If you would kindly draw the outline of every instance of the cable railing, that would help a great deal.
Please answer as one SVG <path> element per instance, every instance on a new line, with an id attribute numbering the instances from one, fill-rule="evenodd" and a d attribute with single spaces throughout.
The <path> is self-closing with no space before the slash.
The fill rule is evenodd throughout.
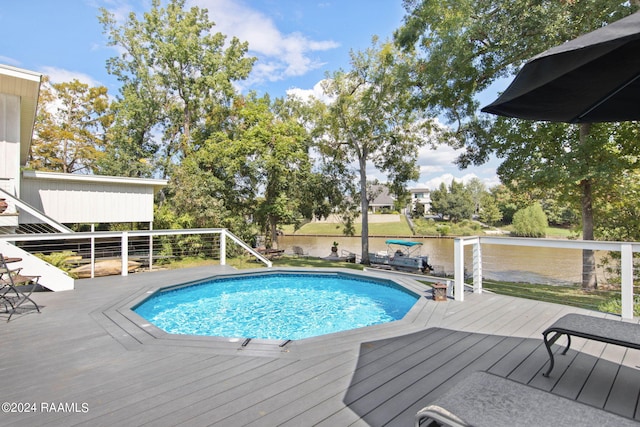
<path id="1" fill-rule="evenodd" d="M 640 242 L 617 242 L 547 239 L 491 237 L 470 237 L 456 238 L 454 242 L 454 298 L 459 301 L 464 301 L 464 294 L 465 278 L 472 282 L 474 293 L 483 293 L 483 283 L 487 282 L 484 272 L 487 263 L 483 258 L 483 245 L 527 246 L 534 248 L 554 248 L 580 250 L 604 251 L 619 254 L 619 267 L 607 270 L 610 276 L 609 280 L 617 284 L 612 289 L 620 295 L 620 313 L 623 319 L 632 319 L 634 315 L 634 254 L 640 252 Z M 465 250 L 466 246 L 472 246 L 471 261 L 468 275 L 465 269 Z"/>
<path id="2" fill-rule="evenodd" d="M 34 223 L 32 224 L 21 224 L 17 227 L 13 226 L 0 226 L 0 235 L 9 234 L 30 234 L 57 233 L 60 231 L 48 224 L 42 223 Z"/>
<path id="3" fill-rule="evenodd" d="M 218 261 L 220 265 L 226 265 L 227 257 L 242 254 L 248 254 L 268 267 L 272 266 L 272 262 L 226 229 L 184 229 L 180 230 L 150 230 L 28 234 L 18 234 L 0 235 L 0 240 L 10 242 L 18 248 L 31 254 L 35 254 L 50 264 L 58 264 L 78 278 L 95 277 L 102 268 L 118 269 L 119 274 L 125 275 L 134 270 L 152 270 L 172 261 L 189 257 Z"/>
<path id="4" fill-rule="evenodd" d="M 210 260 L 226 266 L 228 257 L 248 255 L 268 267 L 272 266 L 271 260 L 226 229 L 187 229 L 183 230 L 149 230 L 22 234 L 10 234 L 0 235 L 0 242 L 5 244 L 3 251 L 9 251 L 13 248 L 19 253 L 6 255 L 19 256 L 29 254 L 36 255 L 46 263 L 70 271 L 73 277 L 81 278 L 102 275 L 102 268 L 111 269 L 108 274 L 128 275 L 132 271 L 148 271 L 161 268 L 167 264 L 187 258 Z M 612 297 L 618 296 L 619 311 L 623 318 L 634 318 L 634 254 L 640 253 L 640 242 L 614 242 L 488 237 L 460 237 L 454 240 L 453 257 L 454 261 L 453 296 L 458 301 L 464 301 L 464 287 L 469 286 L 477 293 L 483 293 L 484 284 L 491 288 L 504 285 L 505 280 L 496 280 L 492 284 L 489 276 L 491 264 L 497 262 L 490 257 L 491 245 L 516 246 L 526 246 L 539 249 L 552 248 L 603 251 L 617 254 L 616 267 L 608 271 Z M 518 294 L 519 282 L 503 292 Z M 471 247 L 467 257 L 465 266 L 465 249 L 467 245 Z M 487 251 L 483 259 L 483 245 Z"/>

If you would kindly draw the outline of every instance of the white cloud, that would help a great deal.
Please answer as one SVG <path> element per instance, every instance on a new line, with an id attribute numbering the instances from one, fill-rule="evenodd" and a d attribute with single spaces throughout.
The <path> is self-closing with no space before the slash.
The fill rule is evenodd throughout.
<path id="1" fill-rule="evenodd" d="M 84 73 L 76 72 L 55 67 L 45 66 L 40 69 L 40 73 L 41 72 L 49 77 L 52 83 L 56 83 L 69 82 L 75 79 L 90 86 L 100 86 L 101 84 L 90 76 Z"/>
<path id="2" fill-rule="evenodd" d="M 250 54 L 254 55 L 259 58 L 250 77 L 254 82 L 267 81 L 278 81 L 288 77 L 301 76 L 312 70 L 322 67 L 323 63 L 311 57 L 313 52 L 330 50 L 339 46 L 337 42 L 330 40 L 312 40 L 300 32 L 285 34 L 280 31 L 271 18 L 249 7 L 241 1 L 227 0 L 193 0 L 189 3 L 209 10 L 209 19 L 216 23 L 213 31 L 236 37 L 242 41 L 248 41 Z"/>
<path id="3" fill-rule="evenodd" d="M 422 168 L 427 168 L 448 166 L 449 167 L 453 165 L 455 160 L 460 153 L 460 150 L 456 150 L 447 145 L 439 145 L 436 149 L 426 146 L 421 147 L 418 154 L 418 164 L 422 170 Z"/>
<path id="4" fill-rule="evenodd" d="M 9 57 L 0 55 L 0 63 L 8 65 L 15 67 L 20 67 L 20 61 L 17 60 Z"/>
<path id="5" fill-rule="evenodd" d="M 336 98 L 326 95 L 322 87 L 323 81 L 320 81 L 314 85 L 312 89 L 291 88 L 286 91 L 287 96 L 295 97 L 303 101 L 307 101 L 314 98 L 326 104 L 330 104 Z"/>
<path id="6" fill-rule="evenodd" d="M 437 189 L 443 182 L 448 188 L 454 179 L 458 182 L 466 184 L 471 180 L 475 178 L 479 179 L 485 186 L 488 189 L 501 183 L 495 172 L 494 174 L 487 177 L 479 177 L 476 173 L 472 172 L 465 173 L 464 175 L 455 175 L 449 172 L 438 175 L 421 182 L 415 186 L 411 186 L 411 188 L 420 188 Z"/>
<path id="7" fill-rule="evenodd" d="M 436 177 L 435 177 L 419 185 L 418 187 L 422 188 L 437 189 L 443 182 L 448 188 L 453 180 L 467 184 L 471 180 L 479 177 L 474 173 L 468 173 L 461 176 L 455 176 L 450 173 L 446 173 Z"/>
<path id="8" fill-rule="evenodd" d="M 99 4 L 97 1 L 93 6 L 97 9 L 103 7 L 107 9 L 113 16 L 116 22 L 120 25 L 124 24 L 129 17 L 130 13 L 134 11 L 132 6 L 128 0 L 104 0 L 104 4 Z"/>

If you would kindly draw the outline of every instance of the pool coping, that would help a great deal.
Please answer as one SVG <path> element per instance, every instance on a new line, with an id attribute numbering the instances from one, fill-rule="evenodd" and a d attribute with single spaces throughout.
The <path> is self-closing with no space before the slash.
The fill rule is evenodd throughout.
<path id="1" fill-rule="evenodd" d="M 199 351 L 224 355 L 243 355 L 273 357 L 300 358 L 324 353 L 339 352 L 357 348 L 363 341 L 367 341 L 407 334 L 424 328 L 424 320 L 420 320 L 420 316 L 429 302 L 433 303 L 431 287 L 404 276 L 395 276 L 391 273 L 384 271 L 379 272 L 363 271 L 345 268 L 279 268 L 262 268 L 239 270 L 212 274 L 209 278 L 219 278 L 258 274 L 297 273 L 341 273 L 358 277 L 390 280 L 417 295 L 418 299 L 402 319 L 385 323 L 297 340 L 287 341 L 170 334 L 162 330 L 134 312 L 133 308 L 154 293 L 167 288 L 193 285 L 209 279 L 205 278 L 186 281 L 178 279 L 170 280 L 161 285 L 149 286 L 139 289 L 125 298 L 114 302 L 100 311 L 99 316 L 94 316 L 112 336 L 127 348 L 133 350 L 168 350 Z"/>

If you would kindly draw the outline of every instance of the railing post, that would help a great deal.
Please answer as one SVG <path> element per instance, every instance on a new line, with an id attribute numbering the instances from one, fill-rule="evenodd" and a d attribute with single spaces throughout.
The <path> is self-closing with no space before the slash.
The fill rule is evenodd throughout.
<path id="1" fill-rule="evenodd" d="M 621 247 L 621 317 L 624 319 L 632 319 L 634 315 L 633 274 L 633 250 L 631 244 L 622 244 Z"/>
<path id="2" fill-rule="evenodd" d="M 91 278 L 95 278 L 95 236 L 94 238 L 93 234 L 95 231 L 95 224 L 91 223 L 91 230 L 92 236 L 90 240 L 90 248 L 91 254 L 90 252 L 91 272 Z"/>
<path id="3" fill-rule="evenodd" d="M 128 276 L 128 233 L 129 232 L 126 231 L 122 232 L 121 250 L 122 260 L 122 270 L 121 275 L 124 276 Z"/>
<path id="4" fill-rule="evenodd" d="M 152 271 L 153 269 L 153 235 L 151 232 L 149 235 L 149 270 Z M 153 223 L 152 220 L 149 224 L 149 230 L 153 232 Z"/>
<path id="5" fill-rule="evenodd" d="M 482 293 L 482 253 L 480 241 L 480 238 L 477 238 L 473 244 L 473 283 L 474 293 Z"/>
<path id="6" fill-rule="evenodd" d="M 223 229 L 220 234 L 220 265 L 226 265 L 226 229 Z"/>
<path id="7" fill-rule="evenodd" d="M 457 237 L 454 241 L 454 297 L 456 301 L 464 301 L 464 251 L 463 240 Z"/>

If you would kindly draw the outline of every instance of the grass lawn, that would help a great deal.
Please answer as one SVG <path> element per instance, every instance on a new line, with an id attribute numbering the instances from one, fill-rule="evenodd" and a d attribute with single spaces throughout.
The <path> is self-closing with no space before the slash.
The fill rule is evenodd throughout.
<path id="1" fill-rule="evenodd" d="M 594 310 L 598 310 L 598 307 L 607 302 L 612 298 L 612 291 L 595 291 L 587 292 L 583 291 L 579 285 L 573 286 L 562 286 L 535 284 L 535 285 L 523 283 L 497 282 L 483 280 L 483 288 L 499 294 L 561 304 Z"/>
<path id="2" fill-rule="evenodd" d="M 546 236 L 550 238 L 567 238 L 574 237 L 575 239 L 576 233 L 570 229 L 566 228 L 552 227 L 548 227 L 546 230 Z"/>
<path id="3" fill-rule="evenodd" d="M 286 226 L 282 227 L 285 234 L 290 235 L 296 234 L 301 235 L 315 235 L 338 236 L 343 236 L 343 228 L 342 224 L 332 223 L 324 223 L 312 222 L 302 226 L 300 229 L 294 232 L 293 226 Z M 400 221 L 387 223 L 369 223 L 369 236 L 411 236 L 413 235 L 404 215 Z M 355 226 L 355 234 L 360 236 L 362 229 L 362 225 L 358 222 Z"/>
<path id="4" fill-rule="evenodd" d="M 346 268 L 358 270 L 362 270 L 364 266 L 360 264 L 349 263 L 338 261 L 330 261 L 314 257 L 300 257 L 286 255 L 272 260 L 273 267 L 293 267 L 316 268 Z M 264 267 L 264 264 L 255 261 L 254 259 L 247 256 L 239 256 L 241 257 L 230 258 L 227 260 L 227 264 L 239 269 L 250 269 Z"/>

